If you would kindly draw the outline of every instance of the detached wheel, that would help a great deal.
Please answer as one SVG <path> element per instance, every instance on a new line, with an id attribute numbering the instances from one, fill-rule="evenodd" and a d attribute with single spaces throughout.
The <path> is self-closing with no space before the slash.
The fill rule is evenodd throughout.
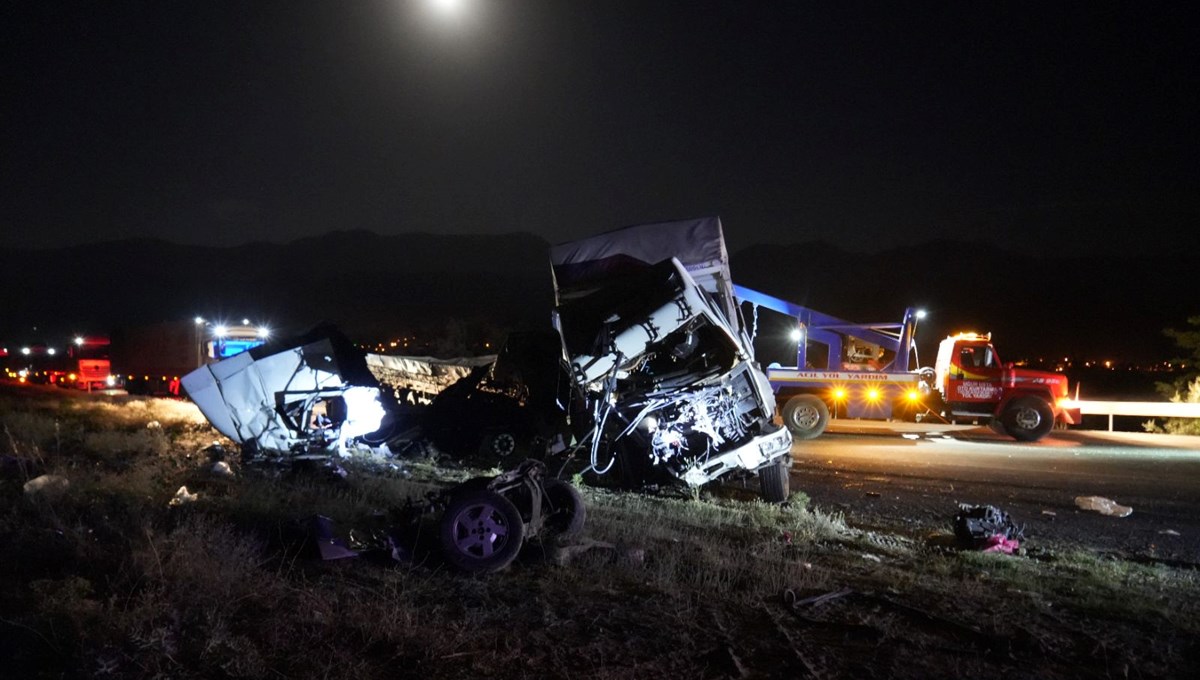
<path id="1" fill-rule="evenodd" d="M 586 508 L 581 494 L 572 484 L 556 479 L 548 479 L 543 482 L 543 527 L 555 537 L 568 538 L 578 535 L 583 529 L 586 519 Z"/>
<path id="2" fill-rule="evenodd" d="M 1054 415 L 1051 406 L 1044 400 L 1034 396 L 1017 397 L 1010 402 L 1001 416 L 1001 422 L 1006 432 L 1016 440 L 1030 442 L 1039 440 L 1050 432 L 1054 424 Z"/>
<path id="3" fill-rule="evenodd" d="M 439 539 L 446 560 L 456 568 L 469 573 L 487 573 L 502 570 L 514 560 L 521 549 L 524 537 L 524 524 L 519 511 L 511 501 L 496 492 L 485 489 L 466 488 L 453 498 L 442 517 L 439 528 Z"/>
<path id="4" fill-rule="evenodd" d="M 802 394 L 791 398 L 785 404 L 781 413 L 784 424 L 796 439 L 812 439 L 820 435 L 825 430 L 829 420 L 829 412 L 826 403 L 819 397 L 809 394 Z"/>
<path id="5" fill-rule="evenodd" d="M 786 457 L 780 457 L 777 461 L 759 470 L 760 487 L 763 500 L 769 503 L 784 503 L 790 496 L 790 480 L 789 469 L 786 465 Z"/>

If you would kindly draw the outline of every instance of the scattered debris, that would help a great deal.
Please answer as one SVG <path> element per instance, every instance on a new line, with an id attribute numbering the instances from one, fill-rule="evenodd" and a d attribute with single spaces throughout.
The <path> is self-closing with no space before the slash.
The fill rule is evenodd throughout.
<path id="1" fill-rule="evenodd" d="M 1009 539 L 999 533 L 988 538 L 982 548 L 982 552 L 988 553 L 993 552 L 1008 554 L 1014 554 L 1019 550 L 1020 544 L 1018 540 L 1014 539 Z"/>
<path id="2" fill-rule="evenodd" d="M 599 552 L 609 552 L 616 558 L 619 554 L 617 548 L 614 544 L 591 539 L 585 539 L 569 545 L 552 545 L 548 551 L 548 557 L 551 562 L 559 566 L 565 566 L 585 554 Z M 644 551 L 637 550 L 640 555 L 640 559 L 629 560 L 634 564 L 644 560 Z M 635 551 L 626 551 L 630 553 Z"/>
<path id="3" fill-rule="evenodd" d="M 310 535 L 317 547 L 322 560 L 328 561 L 359 557 L 359 552 L 349 548 L 345 541 L 333 535 L 333 520 L 323 515 L 315 515 L 308 520 L 306 524 Z"/>
<path id="4" fill-rule="evenodd" d="M 162 430 L 162 426 L 160 422 L 156 420 L 147 423 L 146 428 L 152 430 Z"/>
<path id="5" fill-rule="evenodd" d="M 23 489 L 26 496 L 31 498 L 40 497 L 52 500 L 59 498 L 66 493 L 69 488 L 70 484 L 68 479 L 59 475 L 45 474 L 28 481 L 24 484 Z"/>
<path id="6" fill-rule="evenodd" d="M 199 497 L 199 493 L 190 493 L 185 485 L 179 488 L 173 498 L 169 501 L 168 505 L 172 507 L 184 505 L 196 501 Z"/>
<path id="7" fill-rule="evenodd" d="M 212 474 L 218 477 L 226 478 L 230 478 L 234 477 L 234 473 L 229 464 L 224 461 L 218 461 L 211 467 Z"/>
<path id="8" fill-rule="evenodd" d="M 1057 516 L 1057 513 L 1053 511 L 1049 510 L 1042 510 L 1041 513 L 1043 515 L 1051 518 L 1052 519 Z"/>
<path id="9" fill-rule="evenodd" d="M 868 491 L 864 493 L 867 497 L 876 498 L 881 497 L 881 492 Z"/>
<path id="10" fill-rule="evenodd" d="M 1099 512 L 1104 515 L 1123 518 L 1129 516 L 1134 511 L 1131 507 L 1121 505 L 1110 499 L 1097 496 L 1081 496 L 1075 498 L 1075 503 L 1080 509 Z"/>
<path id="11" fill-rule="evenodd" d="M 1181 535 L 1180 532 L 1170 529 L 1166 529 L 1158 532 L 1160 535 L 1179 536 Z"/>
<path id="12" fill-rule="evenodd" d="M 861 554 L 864 559 L 878 563 L 882 563 L 882 558 L 877 555 L 866 553 Z"/>
<path id="13" fill-rule="evenodd" d="M 999 552 L 1013 555 L 1019 548 L 1019 539 L 1023 538 L 1023 528 L 1014 524 L 1007 513 L 994 506 L 984 506 L 959 504 L 959 512 L 954 521 L 954 533 L 960 545 L 967 548 L 982 550 L 986 552 Z"/>
<path id="14" fill-rule="evenodd" d="M 214 441 L 212 444 L 204 448 L 203 451 L 211 461 L 215 462 L 225 460 L 228 456 L 227 450 L 218 442 Z"/>
<path id="15" fill-rule="evenodd" d="M 784 592 L 784 601 L 786 605 L 794 609 L 803 606 L 815 606 L 831 600 L 842 598 L 855 592 L 854 590 L 847 588 L 836 591 L 834 591 L 801 599 L 798 599 L 796 593 L 789 589 Z"/>

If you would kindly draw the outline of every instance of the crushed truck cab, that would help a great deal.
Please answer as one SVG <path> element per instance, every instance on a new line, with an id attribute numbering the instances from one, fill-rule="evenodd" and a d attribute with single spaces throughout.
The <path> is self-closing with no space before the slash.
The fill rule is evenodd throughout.
<path id="1" fill-rule="evenodd" d="M 774 424 L 775 399 L 767 378 L 754 360 L 752 344 L 736 322 L 737 306 L 731 292 L 727 257 L 719 220 L 714 218 L 630 227 L 580 241 L 555 246 L 551 252 L 557 304 L 553 319 L 562 341 L 564 367 L 582 406 L 582 419 L 591 431 L 579 438 L 590 449 L 591 469 L 601 475 L 613 468 L 632 486 L 673 478 L 695 488 L 729 474 L 758 474 L 764 499 L 778 503 L 788 499 L 791 438 L 789 431 Z"/>

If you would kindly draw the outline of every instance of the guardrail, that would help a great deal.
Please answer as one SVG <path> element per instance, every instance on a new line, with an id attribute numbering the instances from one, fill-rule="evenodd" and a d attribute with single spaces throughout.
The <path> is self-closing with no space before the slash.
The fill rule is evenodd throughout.
<path id="1" fill-rule="evenodd" d="M 1113 417 L 1117 415 L 1124 416 L 1177 418 L 1200 418 L 1200 403 L 1155 402 L 1104 401 L 1090 400 L 1072 400 L 1063 404 L 1067 408 L 1078 407 L 1083 415 L 1108 415 L 1108 430 L 1113 431 Z"/>

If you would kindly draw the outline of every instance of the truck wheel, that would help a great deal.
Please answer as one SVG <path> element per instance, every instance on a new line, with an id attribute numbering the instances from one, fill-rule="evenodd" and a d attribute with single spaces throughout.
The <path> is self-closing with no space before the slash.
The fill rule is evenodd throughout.
<path id="1" fill-rule="evenodd" d="M 1043 399 L 1031 396 L 1016 397 L 1010 402 L 1001 416 L 1001 422 L 1008 434 L 1017 440 L 1030 442 L 1039 440 L 1052 430 L 1054 423 L 1054 415 L 1051 406 Z"/>
<path id="2" fill-rule="evenodd" d="M 761 494 L 763 500 L 769 503 L 781 503 L 786 502 L 790 494 L 790 476 L 785 457 L 780 457 L 779 459 L 765 467 L 760 469 L 758 473 L 760 482 Z"/>
<path id="3" fill-rule="evenodd" d="M 503 429 L 485 432 L 481 440 L 479 448 L 479 454 L 481 458 L 493 462 L 507 460 L 517 452 L 520 447 L 520 443 L 517 437 L 512 431 Z"/>
<path id="4" fill-rule="evenodd" d="M 468 573 L 484 573 L 502 570 L 514 560 L 522 547 L 524 535 L 524 524 L 520 513 L 514 504 L 499 493 L 486 489 L 468 489 L 458 492 L 447 507 L 440 521 L 439 539 L 446 560 L 455 567 Z"/>
<path id="5" fill-rule="evenodd" d="M 791 398 L 785 404 L 782 410 L 782 420 L 795 439 L 812 439 L 820 435 L 826 428 L 829 418 L 828 407 L 822 399 L 814 395 L 808 394 L 802 394 Z"/>

